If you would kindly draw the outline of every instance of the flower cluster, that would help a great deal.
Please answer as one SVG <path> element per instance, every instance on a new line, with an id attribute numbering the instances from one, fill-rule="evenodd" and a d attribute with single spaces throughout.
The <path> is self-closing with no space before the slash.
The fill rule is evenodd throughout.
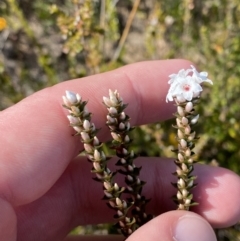
<path id="1" fill-rule="evenodd" d="M 176 98 L 176 100 L 180 103 L 187 101 L 191 101 L 193 98 L 198 97 L 203 89 L 202 89 L 201 85 L 203 82 L 207 82 L 211 84 L 213 84 L 211 80 L 207 78 L 209 73 L 205 72 L 200 72 L 200 73 L 196 70 L 194 66 L 191 65 L 191 69 L 187 69 L 187 70 L 182 69 L 177 73 L 179 74 L 172 74 L 169 76 L 170 78 L 169 82 L 170 86 L 166 99 L 167 102 L 172 101 Z"/>
<path id="2" fill-rule="evenodd" d="M 198 72 L 192 65 L 190 69 L 185 70 L 183 69 L 176 74 L 169 75 L 170 79 L 169 81 L 170 87 L 165 101 L 175 101 L 177 106 L 176 121 L 176 125 L 174 126 L 177 130 L 177 134 L 178 148 L 173 151 L 177 153 L 177 158 L 175 161 L 177 168 L 176 172 L 174 173 L 178 179 L 174 185 L 177 189 L 177 193 L 174 198 L 174 200 L 178 206 L 178 209 L 183 210 L 189 210 L 190 206 L 198 204 L 193 200 L 193 196 L 191 191 L 195 186 L 194 181 L 197 177 L 192 175 L 194 168 L 193 164 L 197 162 L 194 158 L 195 154 L 193 150 L 196 142 L 198 138 L 194 129 L 194 125 L 198 122 L 199 116 L 196 112 L 195 107 L 199 100 L 200 94 L 203 89 L 201 85 L 203 82 L 207 82 L 213 84 L 211 80 L 207 78 L 209 73 L 205 72 Z"/>

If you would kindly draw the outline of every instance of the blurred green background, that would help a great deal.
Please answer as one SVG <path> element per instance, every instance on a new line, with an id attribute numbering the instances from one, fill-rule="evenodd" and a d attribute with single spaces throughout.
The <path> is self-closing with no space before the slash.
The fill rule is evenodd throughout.
<path id="1" fill-rule="evenodd" d="M 240 129 L 240 27 L 240 5 L 239 0 L 115 0 L 49 0 L 41 1 L 19 0 L 1 0 L 0 5 L 0 110 L 5 109 L 25 97 L 38 90 L 65 80 L 89 75 L 113 69 L 137 61 L 157 59 L 184 58 L 193 61 L 199 69 L 207 71 L 214 84 L 210 89 L 206 88 L 201 103 L 198 108 L 201 118 L 197 128 L 201 138 L 195 149 L 199 160 L 206 163 L 223 166 L 240 173 Z M 175 134 L 171 127 L 173 120 L 165 122 L 139 127 L 133 134 L 134 138 L 134 150 L 141 155 L 157 156 L 161 155 L 173 156 L 171 150 L 176 144 Z M 240 240 L 238 232 L 239 227 L 232 228 L 218 231 L 219 240 Z M 93 232 L 93 230 L 105 230 L 105 225 L 100 227 L 80 229 L 74 232 Z"/>

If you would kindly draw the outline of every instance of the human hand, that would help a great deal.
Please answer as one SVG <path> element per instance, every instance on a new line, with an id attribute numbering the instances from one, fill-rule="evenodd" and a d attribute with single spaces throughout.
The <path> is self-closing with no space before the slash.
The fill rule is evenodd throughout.
<path id="1" fill-rule="evenodd" d="M 88 109 L 94 114 L 92 120 L 98 128 L 102 128 L 98 138 L 102 141 L 107 140 L 110 136 L 105 125 L 105 119 L 106 111 L 102 104 L 102 96 L 107 95 L 109 89 L 117 89 L 123 98 L 125 103 L 130 103 L 125 112 L 130 113 L 132 126 L 154 122 L 171 118 L 174 111 L 174 106 L 165 102 L 168 85 L 167 86 L 168 75 L 177 71 L 182 68 L 189 68 L 190 62 L 181 60 L 160 61 L 144 62 L 128 66 L 106 73 L 61 83 L 53 87 L 42 90 L 0 113 L 0 141 L 1 145 L 0 160 L 0 239 L 6 241 L 58 241 L 63 240 L 67 233 L 77 225 L 93 224 L 113 221 L 113 213 L 101 199 L 103 195 L 100 185 L 91 179 L 90 166 L 85 157 L 76 157 L 82 147 L 78 137 L 72 137 L 73 131 L 69 126 L 65 111 L 62 107 L 61 97 L 67 89 L 79 93 L 85 100 L 89 100 Z M 194 209 L 200 216 L 191 212 L 179 211 L 165 212 L 176 209 L 171 199 L 176 191 L 171 184 L 174 180 L 173 174 L 175 167 L 173 162 L 164 158 L 137 158 L 137 165 L 143 166 L 141 175 L 141 179 L 147 181 L 143 191 L 145 196 L 151 199 L 148 211 L 157 214 L 165 213 L 157 217 L 139 229 L 128 238 L 129 241 L 140 240 L 179 240 L 198 241 L 215 240 L 213 231 L 211 227 L 220 228 L 232 225 L 240 219 L 239 199 L 240 195 L 240 180 L 238 176 L 229 170 L 203 165 L 196 165 L 195 173 L 198 177 L 198 185 L 194 191 L 195 198 L 200 204 Z M 120 240 L 124 238 L 120 237 L 101 237 L 97 239 L 92 237 L 83 237 L 79 240 Z M 182 233 L 176 235 L 175 229 Z"/>

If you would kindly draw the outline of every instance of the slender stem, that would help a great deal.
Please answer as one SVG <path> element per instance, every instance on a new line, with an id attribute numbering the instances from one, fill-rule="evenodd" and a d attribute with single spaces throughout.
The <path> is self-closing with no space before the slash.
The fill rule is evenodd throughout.
<path id="1" fill-rule="evenodd" d="M 133 7 L 128 18 L 127 22 L 122 35 L 119 42 L 118 46 L 115 52 L 111 61 L 112 62 L 116 61 L 118 59 L 124 45 L 130 30 L 130 28 L 132 24 L 134 18 L 138 8 L 141 0 L 136 0 L 134 3 Z"/>

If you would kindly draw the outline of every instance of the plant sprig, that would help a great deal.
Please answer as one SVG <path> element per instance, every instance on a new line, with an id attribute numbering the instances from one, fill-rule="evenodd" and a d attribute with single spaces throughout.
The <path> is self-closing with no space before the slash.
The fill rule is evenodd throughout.
<path id="1" fill-rule="evenodd" d="M 200 99 L 200 94 L 202 90 L 202 82 L 214 83 L 206 77 L 208 76 L 207 72 L 198 72 L 193 65 L 191 68 L 186 70 L 182 69 L 176 74 L 169 75 L 170 79 L 169 81 L 170 87 L 165 101 L 175 101 L 177 107 L 176 120 L 176 126 L 173 127 L 177 129 L 177 134 L 178 148 L 172 151 L 177 152 L 177 158 L 175 162 L 177 169 L 174 175 L 178 177 L 177 183 L 172 184 L 177 188 L 177 192 L 173 199 L 174 199 L 180 210 L 189 210 L 190 207 L 198 204 L 193 199 L 192 189 L 197 185 L 194 182 L 197 177 L 192 175 L 194 164 L 198 161 L 193 158 L 195 154 L 193 150 L 198 139 L 194 130 L 194 125 L 198 122 L 199 115 L 195 113 L 195 108 Z"/>
<path id="2" fill-rule="evenodd" d="M 130 118 L 124 111 L 127 105 L 123 103 L 123 102 L 117 90 L 113 91 L 109 89 L 109 98 L 103 96 L 103 101 L 106 106 L 108 110 L 107 121 L 106 123 L 109 128 L 113 139 L 112 144 L 112 148 L 116 150 L 116 155 L 120 158 L 116 165 L 122 168 L 117 171 L 125 176 L 126 190 L 123 192 L 130 194 L 129 202 L 133 204 L 132 213 L 136 220 L 136 224 L 138 227 L 144 224 L 152 218 L 152 215 L 147 215 L 145 211 L 145 207 L 149 200 L 145 198 L 142 194 L 142 189 L 145 182 L 141 181 L 139 177 L 141 167 L 136 167 L 134 163 L 134 159 L 136 158 L 136 154 L 129 147 L 132 141 L 129 136 L 129 132 L 135 129 L 130 126 Z"/>
<path id="3" fill-rule="evenodd" d="M 97 130 L 91 120 L 91 113 L 89 113 L 86 107 L 87 102 L 82 100 L 79 94 L 68 91 L 66 91 L 66 96 L 63 96 L 64 107 L 68 109 L 69 113 L 68 117 L 70 124 L 76 132 L 76 135 L 80 135 L 89 161 L 92 162 L 93 167 L 92 172 L 96 174 L 95 180 L 100 182 L 103 184 L 104 198 L 107 202 L 109 207 L 117 212 L 114 217 L 118 220 L 117 228 L 119 228 L 125 237 L 127 237 L 144 223 L 150 219 L 150 215 L 145 214 L 145 206 L 148 200 L 141 196 L 142 187 L 144 183 L 138 178 L 139 172 L 141 168 L 137 168 L 133 163 L 135 156 L 134 152 L 129 152 L 128 147 L 131 141 L 127 133 L 133 128 L 130 127 L 129 118 L 123 111 L 126 106 L 122 101 L 118 93 L 116 92 L 109 91 L 110 97 L 109 99 L 104 96 L 104 102 L 108 108 L 107 123 L 111 131 L 113 139 L 113 147 L 116 151 L 117 156 L 121 158 L 120 159 L 117 164 L 125 168 L 118 171 L 126 176 L 125 180 L 128 187 L 120 187 L 114 180 L 114 174 L 107 166 L 108 159 L 102 149 L 102 144 L 96 136 Z M 131 197 L 124 201 L 121 197 L 122 193 L 130 193 Z M 116 101 L 115 106 L 108 106 L 111 102 Z M 132 214 L 130 214 L 130 210 L 132 210 Z"/>

